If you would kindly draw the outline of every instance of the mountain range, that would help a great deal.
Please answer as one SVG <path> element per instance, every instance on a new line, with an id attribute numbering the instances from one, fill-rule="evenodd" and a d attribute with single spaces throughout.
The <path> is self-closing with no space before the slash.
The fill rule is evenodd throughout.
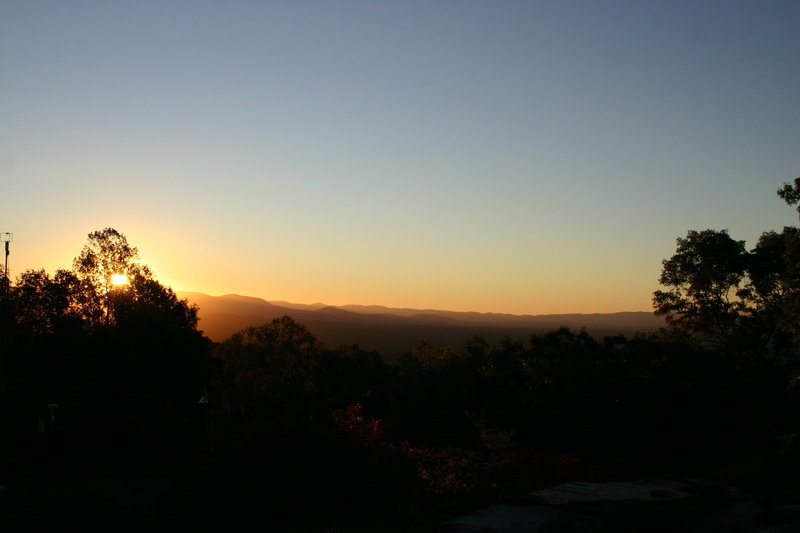
<path id="1" fill-rule="evenodd" d="M 211 339 L 218 342 L 247 327 L 261 325 L 286 314 L 303 324 L 326 346 L 333 347 L 356 344 L 365 349 L 375 349 L 385 356 L 395 357 L 409 351 L 418 343 L 423 340 L 435 345 L 458 347 L 475 334 L 480 334 L 492 345 L 507 335 L 524 343 L 531 333 L 542 333 L 565 326 L 575 330 L 583 328 L 596 337 L 619 334 L 630 335 L 640 330 L 655 329 L 664 326 L 663 320 L 648 312 L 629 312 L 586 314 L 519 315 L 495 313 L 461 312 L 357 305 L 331 306 L 320 303 L 310 304 L 299 304 L 282 301 L 269 301 L 258 298 L 232 294 L 214 297 L 203 293 L 178 291 L 177 296 L 199 307 L 200 328 Z"/>

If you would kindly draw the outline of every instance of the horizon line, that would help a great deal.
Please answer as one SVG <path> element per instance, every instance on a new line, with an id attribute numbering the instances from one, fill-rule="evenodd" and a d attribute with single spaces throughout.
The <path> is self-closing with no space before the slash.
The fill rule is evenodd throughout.
<path id="1" fill-rule="evenodd" d="M 197 290 L 171 289 L 176 293 L 192 293 L 210 297 L 219 298 L 230 296 L 257 299 L 275 305 L 276 302 L 309 307 L 322 306 L 319 308 L 332 308 L 343 309 L 347 307 L 380 308 L 388 310 L 409 311 L 416 311 L 421 312 L 426 311 L 486 315 L 502 315 L 520 317 L 539 317 L 573 315 L 605 315 L 635 313 L 653 314 L 653 310 L 632 310 L 597 312 L 577 312 L 543 313 L 536 314 L 530 313 L 517 313 L 493 311 L 466 311 L 421 307 L 398 307 L 381 304 L 328 304 L 320 301 L 308 304 L 282 299 L 269 299 L 262 297 L 236 293 L 212 294 Z"/>

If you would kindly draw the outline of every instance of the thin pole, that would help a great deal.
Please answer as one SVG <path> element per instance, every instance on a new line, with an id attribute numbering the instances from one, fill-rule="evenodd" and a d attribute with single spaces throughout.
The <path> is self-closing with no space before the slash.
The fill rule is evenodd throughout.
<path id="1" fill-rule="evenodd" d="M 9 290 L 8 267 L 9 246 L 12 235 L 4 232 L 1 236 L 4 242 L 5 253 L 3 275 L 2 304 L 0 304 L 2 308 L 0 319 L 0 354 L 0 456 L 0 475 L 5 476 L 7 468 L 7 448 L 9 444 L 7 417 L 9 395 L 7 384 L 8 357 L 9 347 L 8 339 L 9 333 L 9 300 L 8 296 Z"/>

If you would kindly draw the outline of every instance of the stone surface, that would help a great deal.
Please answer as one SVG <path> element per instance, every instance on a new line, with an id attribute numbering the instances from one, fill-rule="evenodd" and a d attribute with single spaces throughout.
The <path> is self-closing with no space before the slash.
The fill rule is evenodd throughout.
<path id="1" fill-rule="evenodd" d="M 671 501 L 695 497 L 691 485 L 685 482 L 668 480 L 648 481 L 641 480 L 632 482 L 612 482 L 600 483 L 580 482 L 566 483 L 547 489 L 534 492 L 529 495 L 534 501 L 546 505 L 564 505 L 585 503 L 612 502 L 654 502 Z"/>
<path id="2" fill-rule="evenodd" d="M 772 501 L 750 496 L 740 489 L 701 480 L 673 477 L 663 477 L 625 482 L 578 482 L 566 483 L 530 493 L 526 505 L 496 505 L 482 509 L 471 515 L 454 518 L 445 524 L 444 530 L 453 533 L 503 532 L 508 533 L 538 532 L 603 533 L 635 531 L 697 533 L 709 531 L 773 533 L 800 532 L 800 501 Z"/>

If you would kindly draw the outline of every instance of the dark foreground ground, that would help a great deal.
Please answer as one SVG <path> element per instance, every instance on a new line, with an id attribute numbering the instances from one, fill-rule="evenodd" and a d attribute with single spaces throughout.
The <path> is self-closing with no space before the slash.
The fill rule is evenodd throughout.
<path id="1" fill-rule="evenodd" d="M 340 501 L 354 501 L 335 518 L 284 509 L 274 499 L 293 502 L 293 494 L 264 494 L 232 479 L 240 496 L 248 500 L 229 507 L 225 491 L 196 475 L 197 463 L 186 459 L 185 441 L 175 437 L 172 451 L 161 438 L 156 446 L 153 440 L 132 434 L 101 435 L 77 440 L 53 433 L 19 441 L 7 454 L 0 486 L 0 532 L 97 531 L 226 531 L 389 532 L 412 531 L 458 533 L 501 532 L 565 532 L 572 533 L 679 532 L 781 533 L 800 532 L 800 498 L 759 495 L 734 485 L 692 476 L 663 475 L 656 477 L 631 475 L 609 481 L 595 475 L 588 481 L 560 483 L 473 511 L 461 509 L 445 515 L 404 507 L 385 515 L 346 495 Z"/>
<path id="2" fill-rule="evenodd" d="M 4 485 L 0 494 L 0 530 L 5 531 L 170 531 L 181 530 L 204 531 L 381 531 L 439 531 L 448 533 L 521 532 L 609 533 L 616 532 L 676 532 L 787 533 L 800 531 L 800 498 L 760 498 L 738 488 L 702 480 L 669 476 L 621 482 L 570 482 L 530 493 L 513 504 L 494 505 L 439 523 L 370 523 L 355 527 L 327 526 L 310 527 L 301 516 L 294 525 L 284 520 L 271 524 L 268 516 L 259 524 L 242 522 L 235 516 L 221 517 L 209 522 L 198 521 L 191 501 L 186 501 L 187 490 L 177 478 L 144 476 L 70 480 L 43 480 Z"/>

